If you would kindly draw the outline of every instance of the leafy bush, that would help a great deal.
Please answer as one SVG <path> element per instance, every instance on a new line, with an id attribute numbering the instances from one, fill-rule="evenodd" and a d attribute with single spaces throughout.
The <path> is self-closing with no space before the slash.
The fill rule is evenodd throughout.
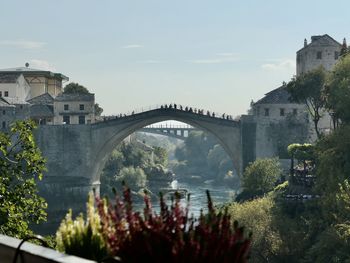
<path id="1" fill-rule="evenodd" d="M 133 211 L 129 188 L 125 188 L 123 194 L 123 200 L 116 195 L 115 205 L 110 203 L 105 199 L 96 198 L 97 207 L 99 216 L 93 223 L 94 227 L 90 227 L 90 232 L 98 231 L 97 237 L 102 236 L 105 243 L 101 242 L 100 247 L 104 253 L 104 244 L 106 244 L 107 250 L 106 255 L 119 257 L 122 262 L 246 262 L 251 241 L 244 236 L 243 227 L 238 227 L 237 220 L 233 223 L 227 211 L 216 213 L 208 192 L 208 211 L 207 215 L 201 214 L 198 220 L 188 216 L 188 206 L 181 207 L 178 197 L 169 208 L 161 195 L 160 200 L 160 214 L 153 212 L 148 196 L 145 196 L 145 207 L 142 215 L 138 212 Z M 91 258 L 91 251 L 97 247 L 93 246 L 93 242 L 86 239 L 90 222 L 85 223 L 81 216 L 76 221 L 64 220 L 57 235 L 61 250 L 75 254 L 86 255 Z M 73 227 L 79 229 L 80 225 L 84 225 L 83 231 L 70 231 L 69 235 L 63 234 Z M 93 206 L 89 201 L 88 211 Z M 85 252 L 80 250 L 89 250 Z"/>
<path id="2" fill-rule="evenodd" d="M 47 203 L 38 193 L 37 182 L 42 179 L 45 168 L 45 161 L 39 149 L 36 145 L 32 131 L 36 126 L 34 122 L 30 121 L 19 121 L 11 125 L 10 131 L 6 132 L 0 132 L 0 234 L 3 234 L 19 238 L 23 238 L 34 233 L 29 228 L 29 224 L 37 224 L 46 220 L 46 213 Z"/>
<path id="3" fill-rule="evenodd" d="M 278 159 L 274 158 L 258 159 L 252 163 L 245 169 L 242 180 L 243 191 L 238 197 L 237 195 L 237 200 L 241 201 L 257 197 L 262 195 L 270 191 L 274 188 L 277 181 L 280 177 L 282 173 Z"/>
<path id="4" fill-rule="evenodd" d="M 56 234 L 57 249 L 66 253 L 75 255 L 95 260 L 102 260 L 107 254 L 106 244 L 101 233 L 100 217 L 94 207 L 94 198 L 91 193 L 87 205 L 87 218 L 85 222 L 83 215 L 81 213 L 73 222 L 72 217 L 72 211 L 70 210 L 61 224 Z"/>
<path id="5" fill-rule="evenodd" d="M 291 158 L 294 158 L 300 161 L 310 160 L 314 160 L 314 146 L 311 144 L 299 144 L 295 143 L 288 146 L 287 151 L 288 149 L 288 153 Z"/>
<path id="6" fill-rule="evenodd" d="M 129 167 L 125 167 L 120 170 L 119 175 L 115 177 L 116 181 L 120 183 L 124 182 L 128 185 L 129 185 L 133 188 L 142 188 L 146 187 L 147 179 L 147 177 L 143 169 L 139 168 L 140 167 L 135 168 L 131 166 Z"/>
<path id="7" fill-rule="evenodd" d="M 254 239 L 252 243 L 252 258 L 251 262 L 260 262 L 269 261 L 273 262 L 274 256 L 280 252 L 282 244 L 282 241 L 277 229 L 274 225 L 273 219 L 275 202 L 272 196 L 267 196 L 260 198 L 242 203 L 237 203 L 235 202 L 225 206 L 229 213 L 232 215 L 248 229 L 254 233 Z"/>

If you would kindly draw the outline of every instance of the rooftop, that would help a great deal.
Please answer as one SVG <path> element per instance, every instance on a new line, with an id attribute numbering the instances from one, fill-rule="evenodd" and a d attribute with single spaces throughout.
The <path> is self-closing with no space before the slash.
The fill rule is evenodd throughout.
<path id="1" fill-rule="evenodd" d="M 30 116 L 33 117 L 52 117 L 54 116 L 53 107 L 52 105 L 44 105 L 39 104 L 35 105 L 32 105 L 30 108 Z"/>
<path id="2" fill-rule="evenodd" d="M 20 100 L 18 97 L 2 97 L 4 100 L 10 104 L 28 104 L 29 106 L 29 103 L 25 101 Z"/>
<path id="3" fill-rule="evenodd" d="M 271 91 L 265 94 L 265 96 L 254 104 L 254 105 L 261 104 L 289 104 L 294 103 L 290 101 L 290 95 L 287 90 L 286 88 L 287 87 L 283 85 L 278 88 Z"/>
<path id="4" fill-rule="evenodd" d="M 304 47 L 297 51 L 297 53 L 303 50 L 303 49 L 317 45 L 317 46 L 321 45 L 322 46 L 336 45 L 341 46 L 341 44 L 337 41 L 331 37 L 327 34 L 323 34 L 325 35 L 317 35 L 311 36 L 311 42 L 308 44 L 304 43 L 306 44 Z"/>
<path id="5" fill-rule="evenodd" d="M 0 107 L 14 107 L 16 106 L 12 105 L 4 99 L 1 97 L 0 98 Z"/>
<path id="6" fill-rule="evenodd" d="M 44 105 L 53 104 L 54 100 L 54 99 L 49 93 L 45 93 L 41 95 L 40 95 L 29 100 L 27 102 L 31 103 L 29 104 Z"/>
<path id="7" fill-rule="evenodd" d="M 0 73 L 0 83 L 16 83 L 17 80 L 20 74 L 4 74 Z"/>
<path id="8" fill-rule="evenodd" d="M 56 101 L 94 101 L 94 94 L 90 93 L 86 94 L 72 93 L 62 93 L 56 97 L 55 100 Z"/>
<path id="9" fill-rule="evenodd" d="M 70 79 L 68 77 L 60 73 L 56 73 L 49 71 L 45 70 L 35 69 L 27 67 L 18 67 L 16 68 L 0 69 L 0 76 L 7 75 L 17 75 L 20 73 L 26 76 L 28 75 L 35 76 L 42 76 L 53 77 L 58 78 L 67 81 Z"/>

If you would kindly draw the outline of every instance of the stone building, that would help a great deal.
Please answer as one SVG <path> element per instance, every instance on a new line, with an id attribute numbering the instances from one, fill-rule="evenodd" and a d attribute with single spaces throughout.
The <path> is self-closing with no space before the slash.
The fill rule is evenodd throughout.
<path id="1" fill-rule="evenodd" d="M 265 94 L 265 96 L 256 102 L 252 102 L 249 114 L 253 118 L 256 125 L 256 137 L 255 154 L 256 158 L 260 158 L 278 156 L 281 160 L 288 158 L 286 155 L 286 147 L 289 143 L 296 142 L 310 142 L 315 140 L 316 136 L 311 118 L 305 105 L 292 102 L 284 84 L 283 85 Z M 305 39 L 303 48 L 296 52 L 296 76 L 297 76 L 322 66 L 327 70 L 331 70 L 339 58 L 342 45 L 326 34 L 321 36 L 312 36 L 309 45 Z M 331 118 L 326 112 L 319 122 L 320 131 L 324 133 L 328 132 L 331 128 Z"/>
<path id="2" fill-rule="evenodd" d="M 94 109 L 95 101 L 94 94 L 88 93 L 90 94 L 65 94 L 63 93 L 59 95 L 54 99 L 54 124 L 89 124 L 95 122 L 95 118 Z"/>
<path id="3" fill-rule="evenodd" d="M 27 101 L 31 104 L 30 111 L 30 115 L 31 119 L 35 121 L 37 124 L 41 125 L 50 124 L 54 124 L 54 112 L 53 108 L 54 103 L 54 99 L 49 93 L 45 93 L 41 95 L 40 95 L 29 100 Z"/>
<path id="4" fill-rule="evenodd" d="M 15 108 L 17 108 L 6 101 L 6 100 L 0 97 L 0 128 L 2 131 L 8 129 L 8 128 L 10 124 L 15 118 Z"/>
<path id="5" fill-rule="evenodd" d="M 306 38 L 304 41 L 304 47 L 297 51 L 296 61 L 297 75 L 298 76 L 322 65 L 327 71 L 331 70 L 339 58 L 340 53 L 342 45 L 331 37 L 326 34 L 324 35 L 311 36 L 311 43 L 308 44 Z"/>
<path id="6" fill-rule="evenodd" d="M 288 145 L 295 142 L 303 143 L 311 140 L 310 135 L 310 124 L 308 114 L 306 110 L 305 105 L 291 102 L 289 93 L 287 91 L 284 85 L 269 92 L 260 100 L 252 104 L 251 114 L 253 115 L 254 121 L 256 124 L 256 135 L 255 154 L 256 158 L 263 158 L 277 156 L 281 159 L 288 159 L 287 150 Z"/>
<path id="7" fill-rule="evenodd" d="M 61 73 L 57 73 L 41 70 L 31 69 L 27 63 L 25 67 L 21 67 L 17 68 L 0 70 L 0 97 L 2 101 L 0 108 L 10 105 L 15 114 L 6 116 L 6 118 L 0 118 L 0 123 L 7 127 L 12 122 L 16 120 L 32 118 L 38 125 L 53 124 L 86 124 L 95 122 L 94 105 L 94 94 L 63 94 L 62 84 L 70 79 Z"/>
<path id="8" fill-rule="evenodd" d="M 8 97 L 15 98 L 21 101 L 26 101 L 37 96 L 41 95 L 48 92 L 51 96 L 55 97 L 62 92 L 62 85 L 64 82 L 69 80 L 69 78 L 60 73 L 29 68 L 29 63 L 25 65 L 28 67 L 21 67 L 8 69 L 4 69 L 0 70 L 0 96 L 4 97 Z"/>

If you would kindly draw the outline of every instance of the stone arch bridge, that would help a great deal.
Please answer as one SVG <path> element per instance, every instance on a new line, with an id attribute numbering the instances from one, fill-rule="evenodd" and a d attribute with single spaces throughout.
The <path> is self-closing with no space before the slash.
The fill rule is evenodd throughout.
<path id="1" fill-rule="evenodd" d="M 84 209 L 87 193 L 93 189 L 99 191 L 100 175 L 107 159 L 115 147 L 125 138 L 132 133 L 144 127 L 161 121 L 172 120 L 183 122 L 214 135 L 218 140 L 232 160 L 236 171 L 240 174 L 246 162 L 255 157 L 247 158 L 247 155 L 243 153 L 246 146 L 244 142 L 248 140 L 245 132 L 247 125 L 241 125 L 246 122 L 225 119 L 172 108 L 160 108 L 126 116 L 109 118 L 95 124 L 79 125 L 50 125 L 40 126 L 35 133 L 37 142 L 47 161 L 47 174 L 39 185 L 41 194 L 48 200 L 49 206 L 54 207 L 56 211 L 65 211 L 71 206 L 77 211 Z M 56 215 L 52 212 L 51 217 Z"/>

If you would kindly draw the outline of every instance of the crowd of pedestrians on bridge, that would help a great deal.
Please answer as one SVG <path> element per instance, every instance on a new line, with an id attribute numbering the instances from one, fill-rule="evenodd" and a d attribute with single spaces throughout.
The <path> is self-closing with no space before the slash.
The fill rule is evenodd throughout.
<path id="1" fill-rule="evenodd" d="M 217 114 L 214 112 L 210 112 L 209 110 L 205 111 L 202 109 L 193 108 L 188 106 L 184 107 L 182 105 L 178 105 L 174 103 L 175 104 L 165 104 L 160 106 L 160 109 L 167 110 L 178 110 L 196 114 L 208 116 L 214 118 L 218 118 L 228 120 L 233 120 L 233 119 L 232 115 L 228 115 L 225 113 L 221 114 Z M 130 112 L 132 113 L 126 114 L 121 114 L 113 116 L 105 116 L 103 117 L 103 121 L 107 121 L 108 120 L 121 118 L 134 115 L 135 111 Z"/>
<path id="2" fill-rule="evenodd" d="M 208 109 L 206 112 L 202 109 L 198 109 L 186 106 L 186 107 L 181 106 L 183 105 L 171 104 L 168 105 L 166 104 L 160 106 L 161 109 L 172 109 L 184 111 L 197 114 L 209 116 L 209 117 L 220 118 L 228 120 L 233 120 L 232 116 L 224 113 L 220 116 L 221 115 L 216 115 L 215 112 L 213 112 L 211 113 Z"/>

